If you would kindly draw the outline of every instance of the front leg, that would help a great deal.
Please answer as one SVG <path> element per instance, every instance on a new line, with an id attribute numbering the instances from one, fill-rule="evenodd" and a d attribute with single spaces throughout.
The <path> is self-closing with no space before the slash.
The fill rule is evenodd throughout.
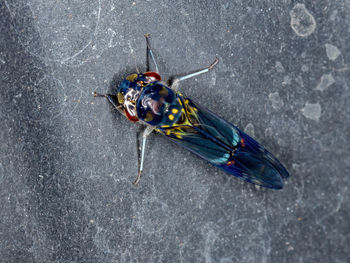
<path id="1" fill-rule="evenodd" d="M 172 84 L 171 82 L 170 88 L 177 90 L 177 88 L 179 84 L 180 81 L 194 77 L 207 72 L 211 70 L 217 63 L 218 65 L 219 60 L 217 57 L 214 62 L 209 66 L 205 68 L 197 70 L 194 71 L 188 74 L 186 74 L 182 76 L 177 77 L 173 79 L 172 80 Z"/>
<path id="2" fill-rule="evenodd" d="M 143 168 L 145 151 L 146 143 L 147 136 L 148 137 L 154 129 L 154 127 L 150 126 L 148 126 L 143 130 L 142 135 L 142 145 L 140 150 L 139 144 L 139 136 L 140 132 L 137 133 L 137 138 L 138 162 L 139 163 L 138 168 L 138 174 L 133 184 L 136 185 L 139 183 L 142 174 Z M 140 152 L 141 150 L 141 161 L 140 158 Z"/>
<path id="3" fill-rule="evenodd" d="M 146 34 L 144 35 L 145 37 L 147 46 L 146 55 L 146 71 L 149 72 L 150 70 L 149 58 L 150 56 L 152 60 L 154 65 L 155 65 L 155 72 L 159 74 L 159 70 L 154 56 L 153 53 L 150 43 L 149 38 L 150 34 Z"/>

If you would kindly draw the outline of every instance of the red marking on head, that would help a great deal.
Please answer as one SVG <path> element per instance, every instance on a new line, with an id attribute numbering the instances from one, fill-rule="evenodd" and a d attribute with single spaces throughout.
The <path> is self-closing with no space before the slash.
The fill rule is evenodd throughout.
<path id="1" fill-rule="evenodd" d="M 228 164 L 226 165 L 231 166 L 235 164 L 235 161 L 233 160 L 231 160 L 226 163 Z"/>
<path id="2" fill-rule="evenodd" d="M 144 75 L 148 77 L 152 77 L 156 79 L 158 81 L 162 80 L 161 79 L 161 77 L 158 73 L 154 72 L 145 72 Z"/>
<path id="3" fill-rule="evenodd" d="M 132 122 L 137 122 L 140 120 L 135 116 L 130 115 L 130 113 L 126 110 L 125 109 L 125 114 L 128 119 Z"/>
<path id="4" fill-rule="evenodd" d="M 242 147 L 245 147 L 245 142 L 243 138 L 241 138 L 241 143 Z"/>

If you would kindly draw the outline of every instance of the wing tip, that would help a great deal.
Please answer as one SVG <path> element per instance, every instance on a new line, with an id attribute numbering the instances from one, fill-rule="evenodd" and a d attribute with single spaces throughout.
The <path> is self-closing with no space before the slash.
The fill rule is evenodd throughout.
<path id="1" fill-rule="evenodd" d="M 241 178 L 247 182 L 266 188 L 278 190 L 283 188 L 284 184 L 284 179 L 288 177 L 289 175 L 286 169 L 281 165 L 279 166 L 283 167 L 283 170 L 272 162 L 265 159 L 260 156 L 253 153 L 241 152 L 235 156 L 234 163 L 236 165 L 228 166 L 227 165 L 220 167 L 220 168 L 233 175 Z"/>
<path id="2" fill-rule="evenodd" d="M 246 180 L 246 181 L 259 186 L 266 188 L 277 190 L 283 189 L 284 185 L 284 181 L 282 177 L 278 174 L 276 174 L 273 178 L 263 179 L 264 178 L 255 179 L 251 180 L 251 179 Z"/>
<path id="3" fill-rule="evenodd" d="M 288 171 L 287 170 L 277 158 L 272 155 L 269 151 L 262 146 L 254 139 L 245 133 L 241 131 L 241 135 L 244 139 L 249 149 L 249 151 L 257 153 L 260 151 L 262 154 L 262 158 L 266 158 L 274 167 L 278 172 L 283 179 L 285 179 L 289 177 L 290 176 Z M 283 189 L 283 184 L 282 187 Z"/>
<path id="4" fill-rule="evenodd" d="M 277 190 L 279 190 L 283 189 L 284 185 L 284 181 L 279 175 L 279 179 L 278 179 L 273 183 L 272 183 L 270 188 L 269 186 L 269 188 Z"/>

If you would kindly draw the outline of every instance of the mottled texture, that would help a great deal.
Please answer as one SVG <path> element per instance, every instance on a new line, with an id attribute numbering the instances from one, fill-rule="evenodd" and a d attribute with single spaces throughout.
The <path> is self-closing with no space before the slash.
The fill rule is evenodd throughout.
<path id="1" fill-rule="evenodd" d="M 333 45 L 329 44 L 325 44 L 326 52 L 329 59 L 334 61 L 341 53 L 337 47 Z"/>
<path id="2" fill-rule="evenodd" d="M 316 90 L 324 91 L 325 90 L 332 85 L 335 81 L 332 75 L 330 74 L 323 74 L 321 78 L 318 85 L 317 84 Z"/>
<path id="3" fill-rule="evenodd" d="M 311 13 L 307 10 L 304 4 L 297 3 L 290 12 L 291 22 L 291 26 L 295 32 L 298 36 L 304 37 L 308 36 L 314 32 L 316 28 L 316 23 L 315 19 Z"/>
<path id="4" fill-rule="evenodd" d="M 2 262 L 257 262 L 350 262 L 350 196 L 349 192 L 350 154 L 350 30 L 350 2 L 345 0 L 296 1 L 117 1 L 107 0 L 81 1 L 5 0 L 0 5 L 0 58 L 1 78 L 0 101 L 0 205 L 0 253 Z M 163 78 L 206 66 L 217 56 L 221 61 L 211 73 L 186 81 L 179 87 L 187 96 L 243 129 L 254 131 L 255 137 L 284 163 L 291 175 L 282 191 L 257 188 L 227 175 L 160 136 L 151 135 L 148 143 L 144 174 L 137 188 L 131 184 L 137 173 L 135 132 L 139 129 L 110 107 L 105 100 L 92 98 L 92 91 L 105 92 L 126 75 L 135 71 L 135 62 L 140 69 L 145 69 L 145 33 L 151 33 L 151 39 Z M 332 76 L 334 82 L 329 86 L 321 76 Z M 316 88 L 323 83 L 322 90 Z"/>

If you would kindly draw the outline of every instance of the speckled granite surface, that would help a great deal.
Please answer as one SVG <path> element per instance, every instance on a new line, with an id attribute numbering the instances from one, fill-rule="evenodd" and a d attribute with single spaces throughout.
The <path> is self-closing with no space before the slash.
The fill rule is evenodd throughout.
<path id="1" fill-rule="evenodd" d="M 350 141 L 350 44 L 350 1 L 335 1 L 118 1 L 99 0 L 83 1 L 5 1 L 1 2 L 0 66 L 1 70 L 0 109 L 0 148 L 0 248 L 1 262 L 349 262 L 350 226 L 349 200 Z M 217 56 L 221 61 L 213 72 L 184 82 L 180 90 L 201 104 L 245 130 L 269 149 L 285 164 L 291 175 L 282 191 L 260 189 L 229 176 L 159 136 L 153 134 L 149 141 L 144 175 L 138 187 L 131 184 L 136 175 L 136 126 L 111 110 L 106 101 L 92 98 L 92 91 L 105 92 L 126 74 L 135 71 L 135 63 L 142 69 L 145 64 L 145 33 L 150 33 L 163 78 L 206 66 Z"/>

